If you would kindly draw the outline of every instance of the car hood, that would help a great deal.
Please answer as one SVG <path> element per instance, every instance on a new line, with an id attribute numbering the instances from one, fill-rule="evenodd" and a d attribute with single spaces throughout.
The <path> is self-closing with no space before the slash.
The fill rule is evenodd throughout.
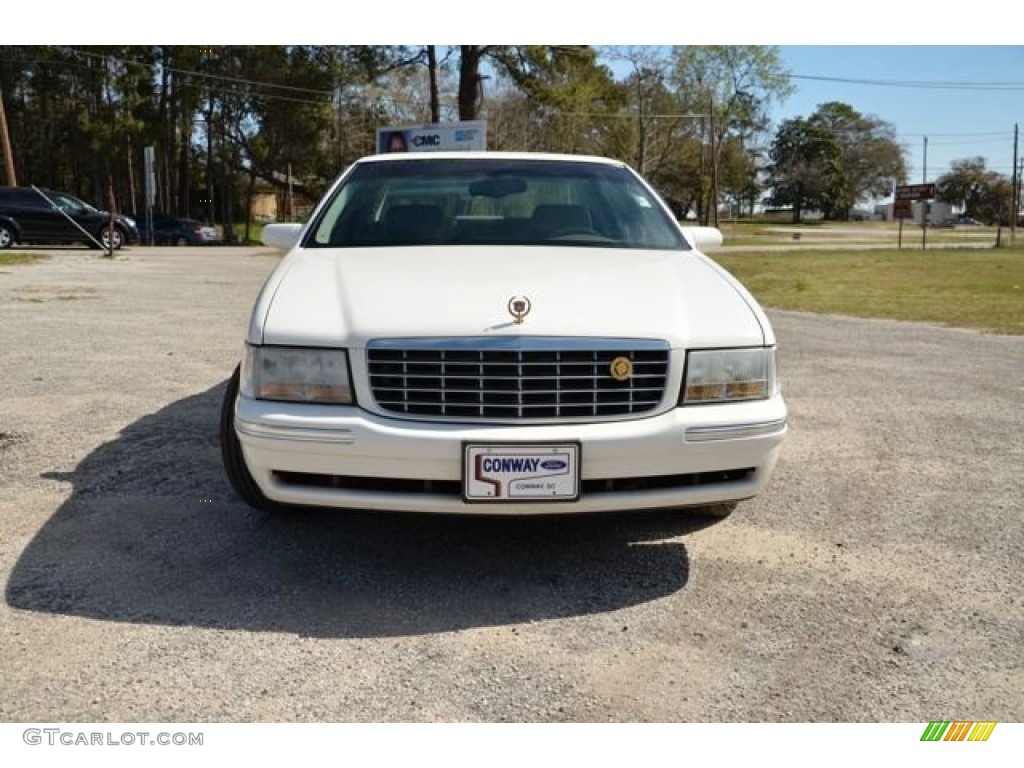
<path id="1" fill-rule="evenodd" d="M 574 336 L 665 339 L 674 347 L 759 345 L 773 342 L 766 337 L 766 322 L 749 295 L 726 273 L 698 252 L 626 250 L 582 247 L 526 247 L 422 246 L 413 248 L 318 249 L 294 250 L 269 279 L 254 310 L 248 339 L 253 343 L 360 348 L 372 339 L 474 336 Z M 531 308 L 521 325 L 514 322 L 507 305 L 512 297 L 527 297 Z"/>
<path id="2" fill-rule="evenodd" d="M 92 207 L 85 210 L 85 213 L 92 216 L 100 216 L 105 218 L 109 218 L 111 214 L 109 210 L 103 210 Z M 118 212 L 114 214 L 115 220 L 119 220 L 130 219 L 134 221 L 134 217 L 124 213 Z"/>
<path id="3" fill-rule="evenodd" d="M 122 223 L 122 224 L 137 228 L 138 224 L 137 220 L 133 217 L 129 215 L 121 213 L 116 213 L 114 216 L 115 221 Z M 110 220 L 110 211 L 93 211 L 94 216 L 98 214 L 101 218 Z"/>

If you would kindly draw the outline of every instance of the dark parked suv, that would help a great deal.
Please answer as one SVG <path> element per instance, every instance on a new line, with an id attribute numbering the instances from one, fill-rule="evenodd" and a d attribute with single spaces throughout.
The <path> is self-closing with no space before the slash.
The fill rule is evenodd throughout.
<path id="1" fill-rule="evenodd" d="M 31 187 L 0 187 L 0 249 L 10 248 L 15 244 L 83 243 L 96 247 L 90 236 L 100 242 L 105 249 L 111 244 L 115 250 L 127 243 L 139 243 L 139 235 L 134 220 L 124 215 L 115 215 L 112 238 L 109 226 L 109 213 L 98 210 L 70 194 L 43 189 L 41 194 Z"/>

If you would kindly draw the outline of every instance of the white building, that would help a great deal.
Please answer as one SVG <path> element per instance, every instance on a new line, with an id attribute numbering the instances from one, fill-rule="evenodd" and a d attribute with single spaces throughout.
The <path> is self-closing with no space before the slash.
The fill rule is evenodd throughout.
<path id="1" fill-rule="evenodd" d="M 920 226 L 922 222 L 922 217 L 927 205 L 928 225 L 934 226 L 943 224 L 955 218 L 954 207 L 948 203 L 933 201 L 928 202 L 916 201 L 912 204 L 912 219 L 904 220 Z M 883 215 L 885 221 L 895 221 L 893 213 L 894 203 L 889 203 L 876 206 L 875 211 Z"/>

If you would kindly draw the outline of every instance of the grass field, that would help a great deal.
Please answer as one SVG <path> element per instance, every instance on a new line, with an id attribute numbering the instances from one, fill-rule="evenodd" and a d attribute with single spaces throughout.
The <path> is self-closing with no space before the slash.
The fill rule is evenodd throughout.
<path id="1" fill-rule="evenodd" d="M 901 231 L 898 222 L 808 222 L 794 225 L 790 223 L 744 220 L 719 222 L 726 246 L 755 247 L 759 245 L 792 245 L 802 247 L 818 245 L 834 245 L 838 247 L 853 245 L 873 245 L 896 248 L 902 242 L 902 248 L 920 248 L 922 243 L 922 231 L 920 227 L 906 222 Z M 996 227 L 929 227 L 925 236 L 928 245 L 994 245 L 997 237 Z M 1003 238 L 1008 235 L 1004 229 Z"/>
<path id="2" fill-rule="evenodd" d="M 4 253 L 0 252 L 0 266 L 14 265 L 19 264 L 24 264 L 49 258 L 46 254 L 20 253 L 15 252 L 11 253 Z"/>
<path id="3" fill-rule="evenodd" d="M 774 252 L 742 251 L 710 254 L 734 275 L 767 307 L 825 313 L 929 322 L 1010 334 L 1024 334 L 1024 244 L 1013 248 L 988 249 L 870 250 L 830 250 L 802 247 L 798 250 Z"/>

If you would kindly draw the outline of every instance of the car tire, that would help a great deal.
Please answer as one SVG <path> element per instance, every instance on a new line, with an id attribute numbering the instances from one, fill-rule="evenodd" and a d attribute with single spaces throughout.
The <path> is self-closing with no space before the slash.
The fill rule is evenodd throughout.
<path id="1" fill-rule="evenodd" d="M 16 235 L 14 229 L 10 226 L 6 224 L 0 223 L 0 250 L 10 249 L 14 244 L 16 240 Z"/>
<path id="2" fill-rule="evenodd" d="M 174 240 L 174 245 L 180 247 L 188 245 L 188 240 L 183 236 L 179 236 Z"/>
<path id="3" fill-rule="evenodd" d="M 98 239 L 105 250 L 110 250 L 111 243 L 113 246 L 113 250 L 120 250 L 124 243 L 124 233 L 118 226 L 114 227 L 112 233 L 109 228 L 105 226 L 100 230 Z"/>
<path id="4" fill-rule="evenodd" d="M 250 506 L 263 511 L 273 513 L 284 513 L 293 511 L 297 508 L 268 499 L 261 491 L 249 472 L 244 460 L 239 440 L 235 431 L 234 417 L 235 405 L 239 389 L 240 367 L 236 367 L 228 382 L 221 408 L 220 423 L 220 445 L 224 469 L 233 488 L 240 497 Z"/>

